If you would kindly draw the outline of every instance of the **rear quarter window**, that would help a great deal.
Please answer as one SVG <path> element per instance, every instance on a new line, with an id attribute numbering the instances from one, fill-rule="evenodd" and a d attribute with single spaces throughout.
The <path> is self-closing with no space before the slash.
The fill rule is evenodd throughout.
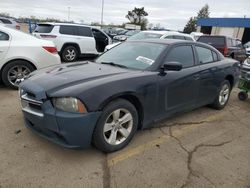
<path id="1" fill-rule="evenodd" d="M 203 36 L 199 37 L 198 41 L 204 43 L 214 46 L 225 46 L 225 38 L 223 37 L 216 37 L 206 36 Z"/>
<path id="2" fill-rule="evenodd" d="M 34 31 L 34 32 L 41 33 L 49 33 L 53 30 L 54 26 L 52 25 L 48 25 L 50 24 L 46 25 L 48 24 L 38 24 L 35 30 Z"/>

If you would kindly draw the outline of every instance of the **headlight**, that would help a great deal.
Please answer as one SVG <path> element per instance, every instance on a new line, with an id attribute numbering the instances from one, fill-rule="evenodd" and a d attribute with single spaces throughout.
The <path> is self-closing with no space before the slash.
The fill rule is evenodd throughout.
<path id="1" fill-rule="evenodd" d="M 86 113 L 87 111 L 85 106 L 79 99 L 70 97 L 65 97 L 67 98 L 54 98 L 52 99 L 54 107 L 57 109 L 68 112 L 81 113 Z"/>

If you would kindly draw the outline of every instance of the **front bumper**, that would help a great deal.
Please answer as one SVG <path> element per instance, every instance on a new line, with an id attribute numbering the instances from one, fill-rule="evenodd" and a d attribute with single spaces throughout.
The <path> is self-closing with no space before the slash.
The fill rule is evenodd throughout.
<path id="1" fill-rule="evenodd" d="M 33 86 L 33 91 L 31 91 L 27 87 L 23 87 L 21 93 L 22 110 L 26 127 L 42 137 L 52 142 L 68 148 L 86 148 L 91 145 L 92 135 L 96 124 L 98 119 L 101 114 L 101 111 L 95 112 L 91 112 L 83 114 L 75 113 L 70 113 L 57 110 L 54 108 L 51 102 L 47 97 L 45 92 L 37 85 Z M 36 87 L 36 92 L 34 92 L 34 87 Z"/>
<path id="2" fill-rule="evenodd" d="M 57 112 L 55 115 L 44 113 L 44 116 L 42 118 L 24 111 L 23 111 L 25 123 L 26 127 L 28 128 L 40 136 L 52 142 L 67 148 L 88 148 L 91 144 L 92 135 L 98 118 L 101 112 L 90 113 L 81 115 L 76 114 L 72 114 L 64 112 Z"/>

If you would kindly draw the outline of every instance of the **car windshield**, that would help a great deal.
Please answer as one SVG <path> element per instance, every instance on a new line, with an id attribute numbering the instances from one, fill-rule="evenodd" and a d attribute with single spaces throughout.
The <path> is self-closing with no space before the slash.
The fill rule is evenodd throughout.
<path id="1" fill-rule="evenodd" d="M 142 32 L 138 33 L 129 38 L 128 40 L 139 40 L 146 39 L 155 38 L 159 38 L 163 35 L 161 34 L 155 33 L 145 32 Z"/>
<path id="2" fill-rule="evenodd" d="M 116 65 L 125 67 L 133 69 L 145 70 L 153 64 L 157 58 L 163 51 L 166 47 L 166 45 L 164 44 L 151 43 L 141 42 L 136 43 L 134 42 L 126 42 L 108 51 L 102 55 L 98 58 L 96 60 L 97 63 L 108 63 L 112 65 Z"/>

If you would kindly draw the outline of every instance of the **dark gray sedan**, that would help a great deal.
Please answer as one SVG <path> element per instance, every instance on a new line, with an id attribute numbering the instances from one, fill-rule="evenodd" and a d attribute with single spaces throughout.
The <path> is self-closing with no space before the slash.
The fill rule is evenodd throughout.
<path id="1" fill-rule="evenodd" d="M 228 101 L 231 90 L 237 80 L 239 73 L 239 63 L 232 59 L 227 59 L 213 47 L 203 44 L 194 42 L 173 40 L 145 40 L 125 42 L 100 56 L 94 62 L 88 61 L 51 67 L 32 73 L 29 78 L 20 84 L 20 93 L 24 117 L 26 126 L 39 135 L 55 143 L 71 148 L 85 148 L 92 144 L 104 152 L 113 152 L 126 146 L 134 135 L 137 129 L 143 129 L 151 127 L 156 122 L 180 112 L 191 110 L 205 105 L 209 105 L 216 109 L 223 109 Z"/>

